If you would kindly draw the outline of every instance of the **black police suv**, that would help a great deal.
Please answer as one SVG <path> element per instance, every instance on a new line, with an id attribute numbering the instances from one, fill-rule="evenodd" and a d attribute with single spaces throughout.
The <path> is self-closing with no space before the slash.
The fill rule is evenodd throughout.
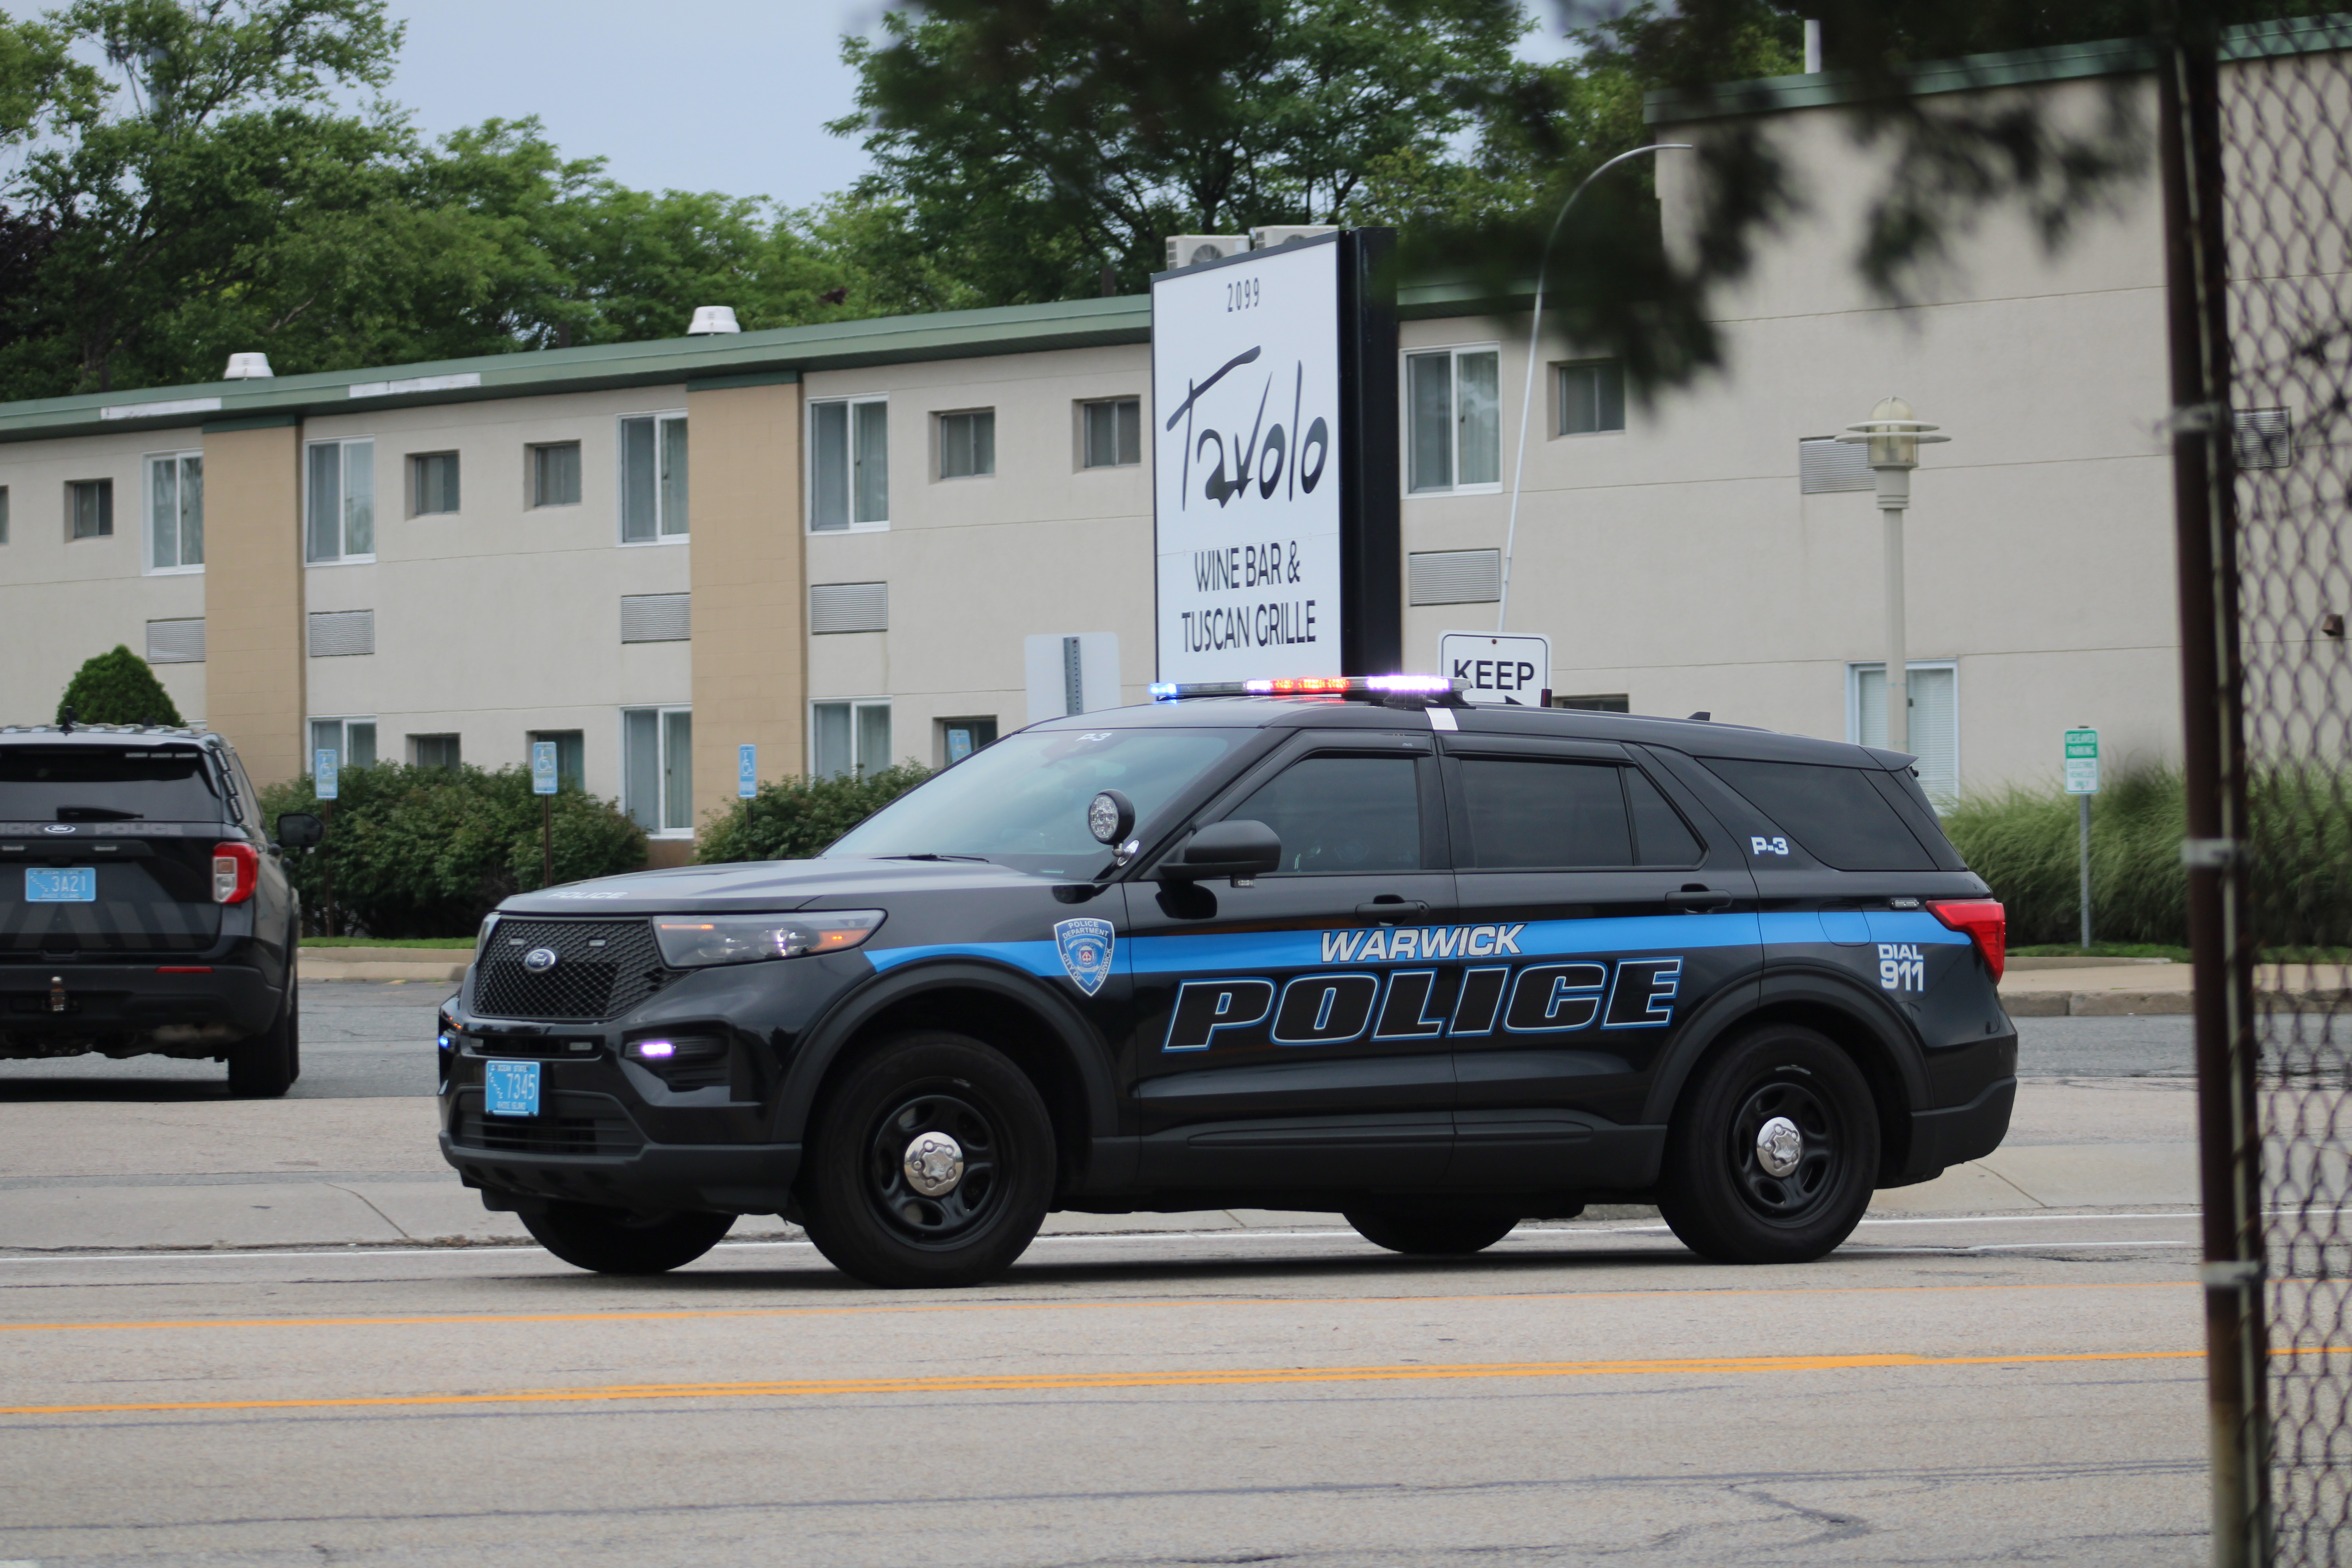
<path id="1" fill-rule="evenodd" d="M 230 1093 L 245 1097 L 279 1097 L 299 1076 L 298 900 L 261 819 L 258 797 L 231 747 L 219 736 L 173 727 L 0 727 L 0 1060 L 100 1054 L 116 1058 L 150 1055 L 226 1062 Z M 290 813 L 278 820 L 283 845 L 317 844 L 322 831 L 316 816 Z"/>
<path id="2" fill-rule="evenodd" d="M 814 859 L 650 871 L 509 899 L 484 925 L 473 967 L 441 1019 L 442 1149 L 467 1183 L 572 1264 L 617 1273 L 668 1269 L 702 1254 L 744 1213 L 782 1213 L 849 1274 L 894 1287 L 971 1283 L 1007 1268 L 1054 1208 L 1108 1213 L 1242 1205 L 1338 1211 L 1373 1242 L 1407 1253 L 1473 1253 L 1529 1217 L 1573 1216 L 1591 1201 L 1656 1201 L 1679 1237 L 1707 1258 L 1756 1262 L 1817 1258 L 1847 1237 L 1876 1188 L 1921 1181 L 2000 1144 L 2015 1092 L 2016 1036 L 1995 991 L 2003 959 L 2003 911 L 1950 847 L 1902 755 L 1704 721 L 1466 706 L 1391 677 L 1318 681 L 1313 696 L 1197 696 L 1045 722 L 999 741 L 892 803 Z"/>

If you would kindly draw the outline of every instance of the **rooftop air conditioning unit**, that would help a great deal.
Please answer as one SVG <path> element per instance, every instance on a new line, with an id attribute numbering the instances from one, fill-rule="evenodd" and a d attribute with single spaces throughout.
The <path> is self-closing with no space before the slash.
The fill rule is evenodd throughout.
<path id="1" fill-rule="evenodd" d="M 722 306 L 705 306 L 696 308 L 687 335 L 738 334 L 740 331 L 733 308 Z"/>
<path id="2" fill-rule="evenodd" d="M 1251 238 L 1245 235 L 1178 235 L 1166 237 L 1166 269 L 1171 270 L 1240 255 L 1251 249 Z"/>
<path id="3" fill-rule="evenodd" d="M 1261 250 L 1273 248 L 1339 232 L 1339 226 L 1328 225 L 1303 225 L 1299 226 L 1257 226 L 1251 230 L 1252 248 Z"/>
<path id="4" fill-rule="evenodd" d="M 223 379 L 246 379 L 274 378 L 274 374 L 265 353 L 232 353 L 228 359 Z"/>

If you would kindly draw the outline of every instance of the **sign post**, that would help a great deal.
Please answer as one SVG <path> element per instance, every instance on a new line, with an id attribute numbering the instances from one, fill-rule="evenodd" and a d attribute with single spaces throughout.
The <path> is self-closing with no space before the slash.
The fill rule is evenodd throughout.
<path id="1" fill-rule="evenodd" d="M 336 749 L 320 748 L 314 752 L 313 779 L 315 798 L 320 803 L 322 815 L 322 837 L 320 850 L 322 859 L 323 903 L 320 921 L 323 934 L 331 937 L 338 934 L 334 906 L 331 868 L 331 838 L 324 830 L 331 827 L 333 803 L 339 796 L 339 757 Z"/>
<path id="2" fill-rule="evenodd" d="M 542 887 L 552 886 L 551 823 L 552 800 L 559 789 L 560 776 L 557 742 L 532 742 L 531 746 L 531 769 L 533 791 L 542 800 Z"/>
<path id="3" fill-rule="evenodd" d="M 1469 703 L 1538 708 L 1546 704 L 1550 685 L 1549 637 L 1544 635 L 1446 632 L 1440 636 L 1438 673 L 1470 683 L 1465 695 Z"/>
<path id="4" fill-rule="evenodd" d="M 2064 733 L 2064 791 L 2078 797 L 2080 804 L 2079 836 L 2080 879 L 2080 944 L 2086 951 L 2092 946 L 2092 796 L 2100 791 L 2099 734 L 2095 729 L 2086 727 L 2069 730 Z"/>
<path id="5" fill-rule="evenodd" d="M 1361 228 L 1159 274 L 1152 282 L 1156 679 L 1197 681 L 1396 671 L 1402 661 L 1402 557 L 1397 461 L 1397 327 L 1389 265 L 1393 231 Z"/>

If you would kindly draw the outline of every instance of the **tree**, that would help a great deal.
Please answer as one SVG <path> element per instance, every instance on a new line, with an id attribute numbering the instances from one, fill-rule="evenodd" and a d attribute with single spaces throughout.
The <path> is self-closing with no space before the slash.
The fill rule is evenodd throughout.
<path id="1" fill-rule="evenodd" d="M 59 700 L 57 722 L 63 725 L 69 713 L 74 722 L 87 724 L 180 724 L 183 721 L 177 708 L 147 663 L 121 644 L 110 651 L 88 658 L 70 680 Z"/>
<path id="2" fill-rule="evenodd" d="M 1130 289 L 1162 265 L 1161 239 L 1171 231 L 1226 232 L 1262 223 L 1335 222 L 1348 211 L 1381 159 L 1410 155 L 1444 162 L 1449 139 L 1470 123 L 1485 82 L 1510 72 L 1512 47 L 1527 25 L 1515 0 L 1145 0 L 1112 6 L 1076 0 L 929 0 L 920 12 L 886 11 L 884 44 L 846 39 L 844 56 L 860 71 L 859 113 L 832 124 L 837 135 L 861 135 L 877 167 L 857 194 L 903 215 L 908 242 L 922 253 L 950 258 L 950 270 L 991 304 L 1097 293 L 1104 267 Z"/>

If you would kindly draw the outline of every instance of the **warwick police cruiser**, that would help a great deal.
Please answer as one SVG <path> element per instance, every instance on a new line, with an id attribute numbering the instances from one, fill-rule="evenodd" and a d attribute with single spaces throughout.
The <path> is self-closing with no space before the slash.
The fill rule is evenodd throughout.
<path id="1" fill-rule="evenodd" d="M 1339 1212 L 1369 1240 L 1406 1254 L 1472 1254 L 1527 1219 L 1573 1216 L 1591 1202 L 1653 1202 L 1695 1253 L 1726 1262 L 1810 1261 L 1841 1244 L 1877 1189 L 1920 1182 L 2000 1143 L 2015 1096 L 2016 1034 L 1999 1000 L 2005 916 L 1948 844 L 1904 755 L 1698 721 L 1465 705 L 1446 679 L 1399 676 L 1155 687 L 1150 705 L 1046 721 L 997 742 L 899 798 L 814 859 L 650 871 L 512 898 L 484 923 L 472 968 L 441 1019 L 441 1148 L 467 1183 L 572 1265 L 617 1274 L 668 1270 L 702 1255 L 744 1214 L 782 1214 L 848 1274 L 885 1287 L 969 1285 L 1007 1269 L 1054 1209 L 1118 1213 L 1246 1205 Z"/>

